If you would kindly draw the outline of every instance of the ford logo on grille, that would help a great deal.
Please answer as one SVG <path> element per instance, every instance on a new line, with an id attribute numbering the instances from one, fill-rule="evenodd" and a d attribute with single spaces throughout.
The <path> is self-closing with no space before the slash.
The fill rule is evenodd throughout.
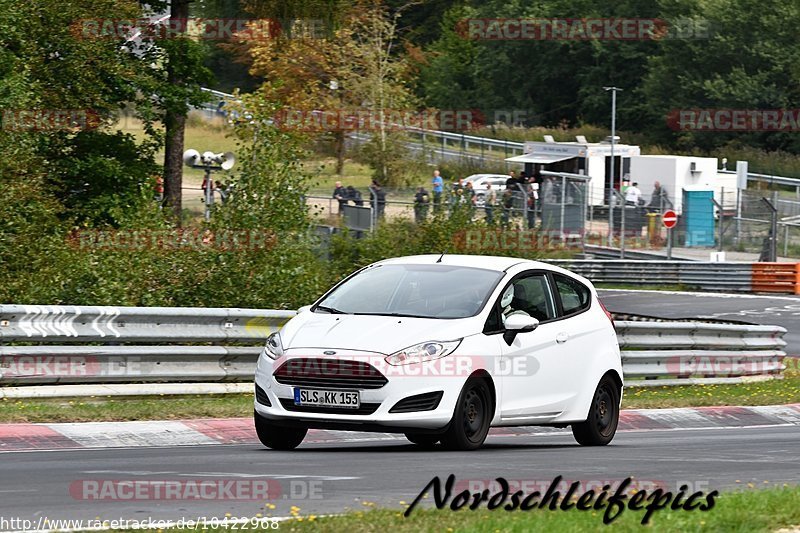
<path id="1" fill-rule="evenodd" d="M 336 352 L 331 350 L 327 350 L 323 352 L 325 356 L 326 355 L 335 355 L 336 353 Z"/>

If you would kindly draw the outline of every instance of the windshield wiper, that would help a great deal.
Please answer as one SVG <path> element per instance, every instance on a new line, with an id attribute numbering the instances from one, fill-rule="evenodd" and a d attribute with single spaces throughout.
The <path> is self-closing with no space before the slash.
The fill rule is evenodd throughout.
<path id="1" fill-rule="evenodd" d="M 363 312 L 365 313 L 353 313 L 354 315 L 369 316 L 380 316 L 399 317 L 420 318 L 424 318 L 426 319 L 431 318 L 435 318 L 434 317 L 423 315 L 403 313 L 398 313 L 394 312 L 388 313 L 369 313 Z"/>
<path id="2" fill-rule="evenodd" d="M 319 310 L 321 310 L 327 312 L 331 314 L 347 314 L 346 312 L 330 307 L 319 305 L 315 307 L 314 311 Z"/>

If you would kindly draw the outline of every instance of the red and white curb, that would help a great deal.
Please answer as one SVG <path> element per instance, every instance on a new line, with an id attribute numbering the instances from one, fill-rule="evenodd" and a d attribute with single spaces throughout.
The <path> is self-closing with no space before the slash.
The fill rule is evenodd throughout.
<path id="1" fill-rule="evenodd" d="M 232 444 L 258 444 L 251 417 L 226 419 L 200 419 L 192 420 L 32 424 L 0 424 L 0 452 L 72 449 L 86 449 L 132 447 L 160 447 Z M 667 409 L 646 409 L 624 410 L 620 413 L 619 431 L 712 429 L 719 428 L 773 426 L 800 426 L 800 404 L 746 407 L 732 406 Z M 334 443 L 385 440 L 403 440 L 402 435 L 386 433 L 366 433 L 326 430 L 310 430 L 305 443 Z M 539 435 L 562 431 L 556 428 L 534 427 L 494 428 L 489 435 L 498 437 Z"/>

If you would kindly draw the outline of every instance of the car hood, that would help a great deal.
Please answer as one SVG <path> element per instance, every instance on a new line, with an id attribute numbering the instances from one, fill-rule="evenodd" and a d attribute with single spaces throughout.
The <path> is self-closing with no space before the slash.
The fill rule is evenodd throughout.
<path id="1" fill-rule="evenodd" d="M 383 353 L 387 355 L 418 343 L 429 341 L 446 341 L 455 340 L 479 332 L 478 319 L 474 317 L 462 319 L 436 319 L 316 313 L 305 311 L 290 320 L 281 331 L 281 341 L 284 349 L 309 348 L 321 348 L 342 349 Z"/>

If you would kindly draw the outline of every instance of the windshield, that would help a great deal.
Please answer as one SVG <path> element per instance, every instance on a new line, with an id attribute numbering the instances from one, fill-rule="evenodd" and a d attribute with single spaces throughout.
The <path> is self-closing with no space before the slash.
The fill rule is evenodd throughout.
<path id="1" fill-rule="evenodd" d="M 389 264 L 368 268 L 341 284 L 314 307 L 315 312 L 401 316 L 409 316 L 425 318 L 462 318 L 472 316 L 478 313 L 503 275 L 502 272 L 476 268 L 442 265 L 401 265 Z"/>

